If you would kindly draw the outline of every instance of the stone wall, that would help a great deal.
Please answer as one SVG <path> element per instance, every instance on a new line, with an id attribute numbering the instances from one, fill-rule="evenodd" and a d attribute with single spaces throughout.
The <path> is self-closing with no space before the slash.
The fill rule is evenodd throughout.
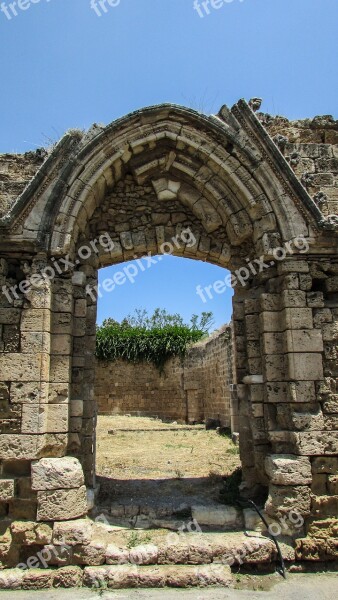
<path id="1" fill-rule="evenodd" d="M 273 117 L 269 114 L 259 113 L 259 118 L 281 151 L 295 173 L 325 216 L 338 214 L 338 131 L 337 122 L 330 115 L 295 121 L 290 121 L 284 117 L 279 116 Z"/>
<path id="2" fill-rule="evenodd" d="M 95 396 L 100 414 L 129 414 L 147 416 L 155 416 L 180 422 L 203 422 L 206 418 L 219 419 L 223 426 L 230 427 L 230 374 L 228 364 L 231 346 L 230 327 L 225 327 L 208 338 L 190 347 L 184 359 L 176 357 L 167 361 L 162 375 L 154 365 L 145 363 L 133 365 L 125 361 L 96 361 L 95 382 Z"/>
<path id="3" fill-rule="evenodd" d="M 12 566 L 26 557 L 33 536 L 34 547 L 44 547 L 49 536 L 16 534 L 19 520 L 30 519 L 35 533 L 37 522 L 51 524 L 57 532 L 57 523 L 85 515 L 95 482 L 95 435 L 96 417 L 94 360 L 97 295 L 87 292 L 96 288 L 98 268 L 164 252 L 166 245 L 190 226 L 195 242 L 174 249 L 175 255 L 210 262 L 234 272 L 244 265 L 263 263 L 263 267 L 250 272 L 244 287 L 237 285 L 234 296 L 235 370 L 237 385 L 240 450 L 244 478 L 242 493 L 254 499 L 258 492 L 270 492 L 265 508 L 271 518 L 283 519 L 296 509 L 305 520 L 305 531 L 296 542 L 297 560 L 334 560 L 337 556 L 337 528 L 338 388 L 338 217 L 335 205 L 337 162 L 337 123 L 325 117 L 320 128 L 287 126 L 292 133 L 305 129 L 307 135 L 281 140 L 284 130 L 267 130 L 243 100 L 231 108 L 223 106 L 217 116 L 205 116 L 186 108 L 168 105 L 144 109 L 104 127 L 94 126 L 86 133 L 67 133 L 47 158 L 21 195 L 15 199 L 15 180 L 26 180 L 25 170 L 16 169 L 21 159 L 8 157 L 8 182 L 3 176 L 1 190 L 9 194 L 9 214 L 0 220 L 0 284 L 7 291 L 15 285 L 15 298 L 0 294 L 1 347 L 0 358 L 2 417 L 0 439 L 1 467 L 0 503 L 2 535 L 0 541 L 0 566 Z M 115 243 L 109 251 L 102 247 L 87 258 L 78 251 L 108 232 Z M 311 196 L 302 173 L 313 175 L 319 191 L 329 198 L 328 208 Z M 283 260 L 276 259 L 276 248 L 294 248 Z M 305 253 L 293 243 L 302 236 L 310 246 Z M 300 144 L 300 156 L 292 158 L 293 147 L 286 144 Z M 91 557 L 89 552 L 84 560 L 97 564 Z M 64 472 L 74 473 L 65 481 Z M 71 564 L 71 556 L 61 564 Z"/>

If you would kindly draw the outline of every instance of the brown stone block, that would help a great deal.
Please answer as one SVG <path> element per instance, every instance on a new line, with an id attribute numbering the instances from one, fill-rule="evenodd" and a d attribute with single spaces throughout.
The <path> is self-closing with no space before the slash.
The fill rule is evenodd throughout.
<path id="1" fill-rule="evenodd" d="M 4 325 L 18 325 L 20 322 L 21 313 L 21 309 L 19 308 L 0 308 L 0 323 Z"/>
<path id="2" fill-rule="evenodd" d="M 262 347 L 264 354 L 281 354 L 285 351 L 284 348 L 284 334 L 280 332 L 272 332 L 268 333 L 264 333 L 262 336 Z"/>
<path id="3" fill-rule="evenodd" d="M 281 331 L 288 329 L 292 330 L 295 329 L 313 329 L 312 309 L 308 308 L 285 308 L 281 313 Z"/>
<path id="4" fill-rule="evenodd" d="M 338 292 L 338 276 L 333 276 L 335 277 L 330 277 L 324 281 L 324 286 L 326 291 L 330 293 L 334 292 Z"/>
<path id="5" fill-rule="evenodd" d="M 51 330 L 53 334 L 65 334 L 71 335 L 73 326 L 73 316 L 69 313 L 65 313 L 59 312 L 61 313 L 52 313 L 51 322 Z"/>
<path id="6" fill-rule="evenodd" d="M 313 308 L 324 307 L 324 296 L 322 292 L 308 292 L 307 295 L 307 306 Z"/>
<path id="7" fill-rule="evenodd" d="M 329 475 L 328 480 L 328 490 L 329 494 L 330 494 L 338 496 L 338 476 L 337 474 L 335 475 Z"/>
<path id="8" fill-rule="evenodd" d="M 20 327 L 22 332 L 26 331 L 29 332 L 50 332 L 50 318 L 51 312 L 47 309 L 25 309 L 22 311 L 21 322 Z"/>
<path id="9" fill-rule="evenodd" d="M 50 337 L 51 339 L 50 333 L 27 331 L 21 333 L 21 352 L 29 354 L 34 353 L 50 353 Z"/>
<path id="10" fill-rule="evenodd" d="M 16 498 L 9 503 L 9 518 L 13 520 L 21 520 L 23 519 L 33 521 L 36 519 L 37 505 L 37 501 L 31 500 Z"/>
<path id="11" fill-rule="evenodd" d="M 337 518 L 325 519 L 320 519 L 320 520 L 313 518 L 308 521 L 307 526 L 307 534 L 309 537 L 327 539 L 336 535 L 335 530 L 337 528 L 338 522 Z"/>
<path id="12" fill-rule="evenodd" d="M 304 353 L 288 353 L 287 355 L 288 373 L 291 380 L 299 381 L 320 380 L 324 378 L 322 355 L 318 353 Z"/>
<path id="13" fill-rule="evenodd" d="M 93 523 L 88 519 L 77 519 L 73 521 L 67 521 L 56 523 L 54 524 L 53 537 L 53 543 L 61 545 L 63 543 L 72 546 L 83 546 L 89 544 L 91 541 L 93 533 Z"/>
<path id="14" fill-rule="evenodd" d="M 54 573 L 53 586 L 56 588 L 75 588 L 82 587 L 83 573 L 82 568 L 75 566 L 67 566 L 58 568 Z"/>
<path id="15" fill-rule="evenodd" d="M 280 307 L 280 295 L 278 294 L 261 294 L 260 299 L 260 306 L 262 311 L 266 312 L 270 312 L 279 311 Z"/>
<path id="16" fill-rule="evenodd" d="M 313 381 L 299 381 L 297 382 L 289 382 L 288 387 L 288 397 L 290 402 L 301 402 L 314 403 L 316 400 L 316 396 L 315 385 Z"/>
<path id="17" fill-rule="evenodd" d="M 312 469 L 313 473 L 317 473 L 336 474 L 338 471 L 338 457 L 327 457 L 321 456 L 313 459 L 312 462 Z"/>
<path id="18" fill-rule="evenodd" d="M 22 589 L 27 590 L 47 589 L 51 588 L 54 574 L 53 570 L 49 569 L 40 569 L 30 568 L 25 571 L 23 575 L 22 585 Z"/>
<path id="19" fill-rule="evenodd" d="M 50 383 L 68 383 L 70 380 L 70 357 L 62 355 L 51 355 L 50 360 Z"/>
<path id="20" fill-rule="evenodd" d="M 326 474 L 314 474 L 313 477 L 311 488 L 312 493 L 318 496 L 326 495 L 328 491 L 327 488 L 327 478 Z"/>
<path id="21" fill-rule="evenodd" d="M 282 306 L 286 308 L 299 307 L 306 307 L 306 292 L 299 290 L 283 290 L 281 296 L 281 302 Z"/>
<path id="22" fill-rule="evenodd" d="M 43 545 L 51 543 L 53 530 L 51 525 L 47 523 L 39 523 L 27 521 L 15 521 L 11 524 L 11 528 L 13 539 L 17 544 L 26 546 Z"/>
<path id="23" fill-rule="evenodd" d="M 56 334 L 51 336 L 51 354 L 60 355 L 70 355 L 72 351 L 72 339 L 70 335 L 66 334 Z"/>
<path id="24" fill-rule="evenodd" d="M 76 489 L 64 489 L 38 492 L 38 502 L 37 521 L 64 521 L 81 517 L 87 513 L 87 503 L 86 490 L 85 485 Z"/>
<path id="25" fill-rule="evenodd" d="M 23 404 L 22 411 L 22 426 L 21 430 L 23 434 L 41 434 L 46 431 L 47 419 L 47 415 L 45 405 Z"/>
<path id="26" fill-rule="evenodd" d="M 329 516 L 336 517 L 338 514 L 338 496 L 313 496 L 311 510 L 312 508 L 312 514 L 321 516 L 322 517 Z"/>
<path id="27" fill-rule="evenodd" d="M 3 502 L 7 503 L 8 502 L 14 497 L 15 493 L 15 483 L 13 479 L 0 479 L 0 502 Z"/>
<path id="28" fill-rule="evenodd" d="M 295 549 L 296 553 L 296 559 L 306 561 L 325 561 L 329 559 L 329 556 L 327 550 L 327 544 L 326 540 L 322 539 L 316 539 L 307 538 L 303 539 L 299 539 L 295 541 L 296 547 Z"/>
<path id="29" fill-rule="evenodd" d="M 282 261 L 278 265 L 278 270 L 280 274 L 291 273 L 289 272 L 304 273 L 309 273 L 309 265 L 307 261 L 303 260 L 297 260 L 290 259 Z"/>
<path id="30" fill-rule="evenodd" d="M 274 381 L 276 382 L 268 382 L 265 387 L 266 401 L 272 403 L 287 402 L 289 401 L 288 395 L 289 391 L 288 382 Z"/>
<path id="31" fill-rule="evenodd" d="M 313 431 L 311 432 L 299 432 L 295 434 L 296 438 L 295 445 L 296 452 L 297 454 L 313 456 L 313 455 L 332 454 L 338 454 L 338 432 Z"/>
<path id="32" fill-rule="evenodd" d="M 35 459 L 37 451 L 37 436 L 33 435 L 12 435 L 2 434 L 0 437 L 0 453 L 3 459 Z"/>
<path id="33" fill-rule="evenodd" d="M 47 402 L 48 386 L 48 382 L 32 381 L 27 382 L 11 382 L 10 391 L 10 397 L 11 403 L 28 404 L 38 404 L 41 402 Z"/>
<path id="34" fill-rule="evenodd" d="M 284 455 L 270 455 L 265 458 L 265 470 L 271 482 L 276 485 L 284 486 L 305 485 L 311 483 L 312 479 L 311 466 L 309 458 L 305 457 L 301 457 L 294 455 Z"/>
<path id="35" fill-rule="evenodd" d="M 283 350 L 285 352 L 294 353 L 298 353 L 323 352 L 324 349 L 323 344 L 323 339 L 321 333 L 319 329 L 315 330 L 311 330 L 307 329 L 302 330 L 286 330 L 285 344 Z"/>
<path id="36" fill-rule="evenodd" d="M 54 457 L 62 457 L 65 455 L 67 446 L 68 438 L 67 434 L 61 433 L 46 433 L 48 434 L 38 436 L 37 453 L 36 458 Z"/>
<path id="37" fill-rule="evenodd" d="M 256 326 L 256 335 L 260 336 L 259 335 L 259 331 L 264 332 L 262 333 L 269 332 L 282 332 L 285 328 L 281 318 L 282 312 L 275 312 L 269 311 L 271 312 L 264 311 L 259 315 L 259 319 L 260 327 Z"/>
<path id="38" fill-rule="evenodd" d="M 3 374 L 3 377 L 7 380 L 23 382 L 37 381 L 42 380 L 46 381 L 47 373 L 46 366 L 47 368 L 47 355 L 43 354 L 13 354 L 10 353 L 6 354 L 0 354 L 0 370 Z"/>
<path id="39" fill-rule="evenodd" d="M 269 490 L 269 496 L 265 508 L 268 515 L 275 517 L 281 517 L 282 515 L 286 515 L 292 511 L 296 511 L 303 517 L 304 517 L 310 514 L 311 506 L 311 501 L 310 488 L 307 486 L 284 486 L 270 485 Z"/>
<path id="40" fill-rule="evenodd" d="M 283 381 L 286 376 L 286 359 L 285 355 L 282 354 L 278 355 L 266 355 L 265 360 L 264 368 L 265 378 L 268 382 L 273 381 Z"/>
<path id="41" fill-rule="evenodd" d="M 105 563 L 106 548 L 107 544 L 103 541 L 96 540 L 84 545 L 78 545 L 74 546 L 73 553 L 73 564 L 80 565 L 99 566 Z"/>

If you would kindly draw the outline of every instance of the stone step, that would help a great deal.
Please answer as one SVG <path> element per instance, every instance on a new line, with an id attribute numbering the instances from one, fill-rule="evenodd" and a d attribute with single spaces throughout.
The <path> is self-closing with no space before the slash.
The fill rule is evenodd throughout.
<path id="1" fill-rule="evenodd" d="M 203 499 L 193 498 L 191 504 L 185 500 L 170 501 L 157 503 L 144 501 L 137 503 L 126 498 L 122 498 L 108 506 L 97 507 L 96 512 L 105 516 L 108 522 L 112 525 L 137 529 L 162 528 L 179 531 L 183 521 L 190 519 L 196 521 L 205 530 L 231 531 L 243 529 L 245 521 L 243 511 L 236 507 L 215 503 L 203 504 Z M 259 516 L 258 519 L 250 519 L 256 523 L 254 528 L 259 530 Z"/>
<path id="2" fill-rule="evenodd" d="M 208 565 L 188 566 L 183 566 L 179 565 L 171 566 L 166 565 L 156 566 L 140 567 L 136 565 L 132 566 L 88 567 L 84 568 L 84 585 L 93 588 L 109 588 L 113 589 L 132 588 L 156 588 L 171 587 L 180 588 L 213 586 L 232 587 L 233 583 L 233 579 L 230 567 L 225 565 Z"/>
<path id="3" fill-rule="evenodd" d="M 101 591 L 107 589 L 146 588 L 154 588 L 173 587 L 178 588 L 220 586 L 228 588 L 233 586 L 233 579 L 230 568 L 226 565 L 209 565 L 183 566 L 178 565 L 152 566 L 123 565 L 119 566 L 87 567 L 83 569 L 73 566 L 56 569 L 30 569 L 26 571 L 19 569 L 7 569 L 0 572 L 0 590 L 33 590 L 57 588 L 75 588 L 86 587 Z"/>

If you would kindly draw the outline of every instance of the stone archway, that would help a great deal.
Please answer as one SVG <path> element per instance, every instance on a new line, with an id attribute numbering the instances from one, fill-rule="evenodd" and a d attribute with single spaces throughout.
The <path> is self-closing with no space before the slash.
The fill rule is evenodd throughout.
<path id="1" fill-rule="evenodd" d="M 41 521 L 65 520 L 82 516 L 86 511 L 83 471 L 87 488 L 94 486 L 95 402 L 93 395 L 94 370 L 92 360 L 95 338 L 97 271 L 100 267 L 163 252 L 166 244 L 172 244 L 176 255 L 210 262 L 230 269 L 238 281 L 243 272 L 244 284 L 235 286 L 234 323 L 236 342 L 236 379 L 238 384 L 241 457 L 248 496 L 261 486 L 269 486 L 268 513 L 279 517 L 296 507 L 305 518 L 325 517 L 329 501 L 312 501 L 311 485 L 320 468 L 330 474 L 338 445 L 334 412 L 325 409 L 336 374 L 331 352 L 324 353 L 323 338 L 334 340 L 337 316 L 334 308 L 338 271 L 336 226 L 324 218 L 246 102 L 240 101 L 231 111 L 224 106 L 217 117 L 207 117 L 191 110 L 169 105 L 140 110 L 104 128 L 95 126 L 85 134 L 70 132 L 61 140 L 1 224 L 2 283 L 7 291 L 1 312 L 2 323 L 9 324 L 14 317 L 19 324 L 18 343 L 0 356 L 4 395 L 10 397 L 9 416 L 0 437 L 0 446 L 6 478 L 4 498 L 10 504 L 12 518 L 19 518 L 25 499 L 14 483 L 23 467 L 38 496 L 26 506 L 31 519 Z M 325 273 L 325 282 L 318 288 L 319 273 Z M 193 244 L 188 241 L 186 231 L 193 232 Z"/>

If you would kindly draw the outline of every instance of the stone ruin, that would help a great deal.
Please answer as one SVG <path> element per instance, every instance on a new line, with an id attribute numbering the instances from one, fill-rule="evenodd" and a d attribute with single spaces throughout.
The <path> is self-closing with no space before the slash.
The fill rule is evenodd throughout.
<path id="1" fill-rule="evenodd" d="M 94 391 L 95 367 L 94 363 L 97 269 L 119 263 L 150 253 L 156 255 L 187 227 L 194 233 L 195 243 L 175 248 L 175 255 L 209 262 L 246 275 L 244 285 L 236 285 L 233 306 L 235 356 L 240 450 L 244 481 L 243 492 L 249 498 L 267 490 L 266 514 L 278 520 L 297 509 L 306 523 L 293 544 L 296 560 L 334 561 L 337 557 L 338 461 L 338 393 L 337 389 L 338 297 L 338 126 L 331 116 L 292 122 L 256 112 L 243 100 L 230 109 L 224 105 L 217 116 L 206 116 L 180 106 L 164 105 L 140 110 L 106 126 L 94 125 L 88 132 L 70 131 L 50 151 L 0 156 L 0 401 L 1 405 L 0 560 L 1 568 L 14 567 L 47 546 L 68 538 L 72 551 L 53 565 L 96 565 L 108 562 L 104 547 L 89 541 L 90 519 L 84 519 L 92 507 L 95 495 L 95 432 L 97 409 Z M 22 576 L 29 586 L 29 573 Z M 2 575 L 1 586 L 8 585 Z"/>
<path id="2" fill-rule="evenodd" d="M 175 356 L 166 361 L 163 371 L 150 362 L 133 363 L 122 360 L 95 360 L 95 381 L 94 392 L 99 415 L 125 415 L 150 417 L 187 424 L 207 423 L 237 431 L 235 408 L 232 373 L 232 338 L 230 326 L 225 325 L 206 338 L 188 347 L 184 357 Z"/>

